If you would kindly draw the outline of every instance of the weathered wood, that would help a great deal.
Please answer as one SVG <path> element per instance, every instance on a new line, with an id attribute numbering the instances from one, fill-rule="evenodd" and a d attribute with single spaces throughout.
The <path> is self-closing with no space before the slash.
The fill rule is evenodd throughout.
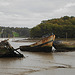
<path id="1" fill-rule="evenodd" d="M 75 51 L 75 45 L 73 45 L 69 42 L 63 41 L 55 41 L 53 44 L 54 48 L 55 46 L 56 52 L 64 52 Z"/>
<path id="2" fill-rule="evenodd" d="M 18 49 L 14 49 L 10 44 L 8 41 L 9 40 L 3 40 L 5 41 L 1 41 L 0 44 L 0 57 L 24 57 L 22 53 L 21 55 L 21 53 L 16 50 Z"/>
<path id="3" fill-rule="evenodd" d="M 34 52 L 51 52 L 52 51 L 52 47 L 54 39 L 55 39 L 55 35 L 50 35 L 52 36 L 47 36 L 49 37 L 44 38 L 41 40 L 35 43 L 28 46 L 20 46 L 20 50 L 24 51 L 28 51 L 31 52 L 29 51 Z"/>

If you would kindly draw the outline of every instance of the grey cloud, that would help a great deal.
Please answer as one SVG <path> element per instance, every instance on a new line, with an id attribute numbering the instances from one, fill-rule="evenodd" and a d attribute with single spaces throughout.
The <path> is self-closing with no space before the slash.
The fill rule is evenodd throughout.
<path id="1" fill-rule="evenodd" d="M 63 0 L 0 0 L 0 25 L 5 26 L 11 26 L 9 27 L 15 26 L 13 27 L 19 26 L 20 28 L 20 26 L 24 27 L 28 27 L 30 28 L 37 25 L 38 24 L 43 20 L 46 20 L 51 18 L 55 18 L 67 15 L 71 16 L 69 15 L 75 16 L 74 12 L 75 13 L 74 7 L 75 9 L 75 0 L 65 0 L 67 1 Z"/>

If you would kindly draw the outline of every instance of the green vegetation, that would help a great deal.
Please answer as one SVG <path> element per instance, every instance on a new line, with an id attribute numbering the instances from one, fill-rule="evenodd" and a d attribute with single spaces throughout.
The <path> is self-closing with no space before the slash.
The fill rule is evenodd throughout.
<path id="1" fill-rule="evenodd" d="M 0 35 L 1 39 L 3 36 L 3 38 L 12 37 L 29 37 L 30 35 L 30 29 L 26 28 L 21 28 L 15 27 L 17 28 L 11 27 L 12 28 L 8 27 L 0 27 Z"/>
<path id="2" fill-rule="evenodd" d="M 70 16 L 64 16 L 64 17 L 52 19 L 50 20 L 45 20 L 40 23 L 40 24 L 35 27 L 32 28 L 30 32 L 31 36 L 32 37 L 36 38 L 37 37 L 42 37 L 44 35 L 54 33 L 56 36 L 56 38 L 65 38 L 67 33 L 67 37 L 70 38 L 75 38 L 75 17 L 74 16 L 68 17 Z"/>
<path id="3" fill-rule="evenodd" d="M 31 29 L 25 27 L 23 28 L 15 27 L 17 28 L 11 27 L 12 28 L 8 27 L 0 27 L 0 37 L 6 37 L 4 38 L 9 37 L 28 37 L 39 38 L 45 35 L 54 33 L 56 36 L 56 38 L 65 38 L 67 33 L 67 38 L 75 38 L 75 17 L 74 16 L 68 17 L 70 16 L 63 16 L 65 17 L 58 18 L 47 20 L 42 21 L 40 24 L 36 26 Z"/>
<path id="4" fill-rule="evenodd" d="M 19 33 L 15 32 L 13 32 L 13 36 L 15 37 L 19 37 Z"/>

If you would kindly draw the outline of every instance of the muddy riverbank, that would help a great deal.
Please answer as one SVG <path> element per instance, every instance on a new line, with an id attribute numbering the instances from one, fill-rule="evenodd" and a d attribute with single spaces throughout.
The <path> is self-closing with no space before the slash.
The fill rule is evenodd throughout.
<path id="1" fill-rule="evenodd" d="M 31 52 L 24 52 L 19 50 L 23 55 L 24 53 L 25 58 L 0 58 L 0 74 L 3 75 L 75 75 L 75 51 L 73 52 L 54 52 L 50 53 L 40 52 L 42 53 L 38 52 L 39 53 L 33 52 L 35 53 Z M 24 42 L 26 43 L 22 42 L 18 43 L 20 42 L 11 42 L 10 40 L 11 45 L 15 48 L 17 48 L 22 45 L 26 44 L 27 45 L 32 43 L 30 42 Z"/>
<path id="2" fill-rule="evenodd" d="M 64 75 L 62 74 L 69 75 L 74 75 L 75 73 L 75 52 L 62 53 L 58 52 L 60 53 L 38 53 L 26 52 L 22 52 L 25 56 L 25 58 L 3 58 L 5 59 L 0 58 L 0 74 L 3 75 L 51 75 L 49 74 L 54 75 L 61 75 L 59 74 Z"/>

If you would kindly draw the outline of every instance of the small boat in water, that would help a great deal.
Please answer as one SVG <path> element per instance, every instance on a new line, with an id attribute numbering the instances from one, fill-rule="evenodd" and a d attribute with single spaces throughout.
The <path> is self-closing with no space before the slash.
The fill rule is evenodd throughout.
<path id="1" fill-rule="evenodd" d="M 46 37 L 39 41 L 33 44 L 26 46 L 20 46 L 20 50 L 23 51 L 38 52 L 51 52 L 52 51 L 52 47 L 54 39 L 55 39 L 55 35 L 53 33 L 53 35 Z"/>
<path id="2" fill-rule="evenodd" d="M 1 41 L 0 44 L 0 57 L 23 57 L 23 54 L 19 53 L 16 48 L 15 50 L 10 44 L 8 41 L 8 38 L 7 40 Z"/>

